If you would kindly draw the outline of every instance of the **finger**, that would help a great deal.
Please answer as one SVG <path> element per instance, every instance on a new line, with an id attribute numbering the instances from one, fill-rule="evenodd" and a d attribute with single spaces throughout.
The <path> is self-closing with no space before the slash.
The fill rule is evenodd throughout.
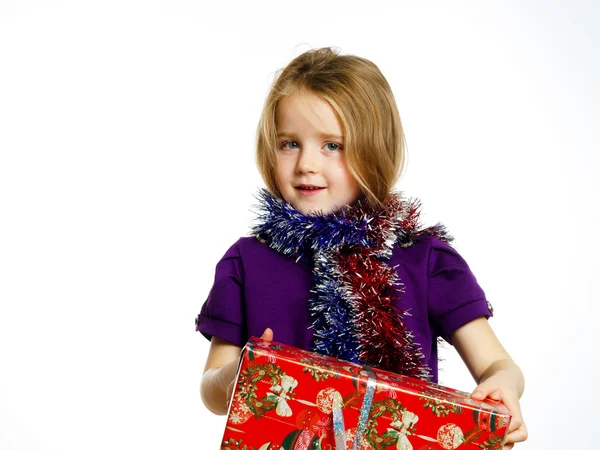
<path id="1" fill-rule="evenodd" d="M 496 383 L 489 379 L 478 385 L 475 389 L 472 394 L 472 398 L 479 400 L 483 400 L 488 397 L 497 400 L 501 399 L 501 394 L 497 387 Z"/>
<path id="2" fill-rule="evenodd" d="M 511 420 L 507 432 L 509 434 L 518 429 L 524 424 L 522 416 L 519 402 L 518 398 L 513 395 L 503 395 L 501 391 L 496 391 L 489 394 L 488 397 L 496 400 L 501 401 L 508 410 L 511 416 Z M 508 442 L 514 442 L 513 440 Z"/>
<path id="3" fill-rule="evenodd" d="M 475 389 L 471 395 L 471 397 L 477 400 L 483 400 L 488 397 L 497 400 L 501 400 L 502 398 L 500 391 L 496 390 L 492 385 L 484 382 Z"/>
<path id="4" fill-rule="evenodd" d="M 268 341 L 272 341 L 273 339 L 273 333 L 272 329 L 268 328 L 266 328 L 261 337 L 263 339 Z"/>
<path id="5" fill-rule="evenodd" d="M 503 450 L 509 450 L 513 448 L 514 446 L 514 444 L 512 443 L 508 444 L 506 444 L 503 446 Z"/>
<path id="6" fill-rule="evenodd" d="M 517 429 L 509 433 L 507 436 L 506 442 L 509 443 L 513 443 L 522 442 L 526 440 L 528 436 L 528 432 L 525 424 L 524 424 Z"/>
<path id="7" fill-rule="evenodd" d="M 521 412 L 520 406 L 518 398 L 511 395 L 506 395 L 502 400 L 504 404 L 507 408 L 512 416 L 510 424 L 508 430 L 509 434 L 521 428 L 524 424 L 523 418 Z"/>

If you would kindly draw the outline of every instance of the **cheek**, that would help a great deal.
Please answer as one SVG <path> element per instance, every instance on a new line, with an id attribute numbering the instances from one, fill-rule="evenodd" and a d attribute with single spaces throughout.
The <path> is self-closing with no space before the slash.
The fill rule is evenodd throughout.
<path id="1" fill-rule="evenodd" d="M 277 170 L 286 170 L 286 168 L 289 168 L 292 163 L 292 160 L 289 155 L 278 153 L 277 157 L 275 160 L 275 166 Z"/>
<path id="2" fill-rule="evenodd" d="M 286 180 L 289 180 L 290 176 L 290 166 L 289 162 L 284 158 L 277 158 L 275 165 L 275 171 L 274 169 L 276 179 L 279 186 L 284 185 Z"/>
<path id="3" fill-rule="evenodd" d="M 362 193 L 362 189 L 360 185 L 348 169 L 345 164 L 339 167 L 336 176 L 337 184 L 341 185 L 347 193 L 349 202 L 352 202 L 358 198 Z"/>
<path id="4" fill-rule="evenodd" d="M 344 161 L 340 161 L 336 168 L 335 167 L 334 177 L 338 184 L 342 184 L 348 188 L 354 190 L 359 184 L 353 176 L 347 167 Z"/>
<path id="5" fill-rule="evenodd" d="M 352 178 L 348 181 L 348 185 L 349 197 L 350 197 L 349 201 L 352 202 L 356 201 L 362 194 L 363 193 L 362 188 L 358 182 L 353 178 Z"/>
<path id="6" fill-rule="evenodd" d="M 278 157 L 275 161 L 275 165 L 274 167 L 276 176 L 278 176 L 279 177 L 282 172 L 283 165 L 281 160 L 282 159 Z"/>

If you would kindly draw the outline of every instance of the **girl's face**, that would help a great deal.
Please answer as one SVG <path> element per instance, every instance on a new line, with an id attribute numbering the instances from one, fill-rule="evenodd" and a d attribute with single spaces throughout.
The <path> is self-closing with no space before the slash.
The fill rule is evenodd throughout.
<path id="1" fill-rule="evenodd" d="M 333 109 L 325 100 L 310 92 L 286 97 L 277 104 L 276 121 L 278 133 L 278 151 L 276 167 L 276 178 L 279 189 L 285 200 L 303 214 L 312 214 L 319 212 L 326 214 L 335 211 L 344 205 L 354 203 L 362 193 L 360 186 L 348 170 L 344 152 L 344 139 L 341 126 Z"/>

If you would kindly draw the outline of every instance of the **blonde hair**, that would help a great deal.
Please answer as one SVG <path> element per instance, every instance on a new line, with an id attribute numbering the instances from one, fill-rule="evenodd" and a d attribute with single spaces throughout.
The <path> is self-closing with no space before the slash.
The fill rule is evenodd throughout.
<path id="1" fill-rule="evenodd" d="M 293 59 L 276 77 L 266 100 L 258 126 L 256 159 L 258 168 L 269 191 L 281 198 L 275 175 L 278 148 L 277 139 L 276 108 L 282 98 L 307 91 L 318 95 L 330 104 L 340 120 L 344 134 L 344 150 L 349 170 L 360 185 L 369 202 L 376 207 L 382 204 L 401 175 L 405 164 L 405 140 L 397 106 L 389 84 L 377 66 L 369 60 L 351 55 L 342 55 L 330 48 L 312 49 Z"/>

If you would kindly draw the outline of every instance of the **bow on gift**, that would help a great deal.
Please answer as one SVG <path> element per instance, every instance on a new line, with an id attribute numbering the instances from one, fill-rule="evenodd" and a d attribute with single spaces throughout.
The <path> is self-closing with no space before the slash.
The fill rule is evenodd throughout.
<path id="1" fill-rule="evenodd" d="M 373 372 L 368 367 L 364 367 L 368 375 L 367 388 L 359 414 L 358 423 L 354 440 L 352 445 L 351 450 L 356 450 L 360 449 L 370 410 L 376 386 L 376 378 Z M 334 395 L 332 407 L 334 433 L 336 450 L 346 450 L 346 435 L 342 411 L 343 399 L 337 391 Z"/>
<path id="2" fill-rule="evenodd" d="M 286 401 L 292 398 L 288 395 L 298 385 L 298 381 L 292 377 L 283 374 L 281 385 L 275 385 L 272 389 L 272 393 L 268 393 L 268 398 L 277 402 L 276 410 L 276 414 L 280 416 L 288 417 L 292 415 L 292 410 Z"/>
<path id="3" fill-rule="evenodd" d="M 388 432 L 396 433 L 397 437 L 397 450 L 411 450 L 413 449 L 412 445 L 408 439 L 408 435 L 412 433 L 408 430 L 410 430 L 418 420 L 418 416 L 412 412 L 406 411 L 402 411 L 402 421 L 396 420 L 390 424 L 395 428 L 388 428 Z"/>

